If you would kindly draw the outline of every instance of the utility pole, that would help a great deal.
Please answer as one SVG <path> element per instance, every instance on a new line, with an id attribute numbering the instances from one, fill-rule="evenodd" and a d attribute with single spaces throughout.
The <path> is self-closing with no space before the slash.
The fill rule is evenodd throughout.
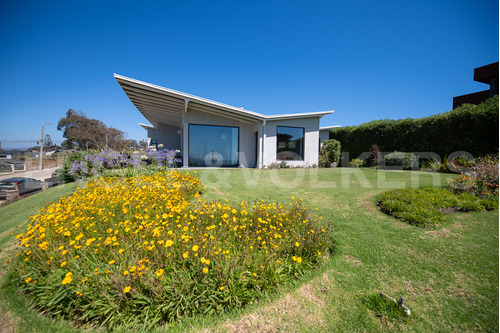
<path id="1" fill-rule="evenodd" d="M 44 126 L 47 124 L 52 124 L 52 122 L 48 122 L 42 126 L 42 131 L 41 135 L 40 148 L 39 165 L 39 171 L 42 171 L 43 169 L 42 161 L 43 157 L 43 149 L 44 131 Z"/>

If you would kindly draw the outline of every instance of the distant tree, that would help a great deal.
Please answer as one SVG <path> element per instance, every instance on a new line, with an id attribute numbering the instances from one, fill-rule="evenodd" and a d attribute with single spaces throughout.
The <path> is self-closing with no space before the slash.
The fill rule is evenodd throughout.
<path id="1" fill-rule="evenodd" d="M 45 148 L 46 147 L 52 147 L 54 145 L 50 135 L 48 134 L 46 134 L 43 142 Z"/>
<path id="2" fill-rule="evenodd" d="M 58 123 L 57 129 L 63 132 L 63 136 L 66 140 L 62 144 L 63 147 L 71 149 L 73 148 L 88 149 L 110 149 L 121 150 L 128 149 L 130 143 L 125 137 L 125 132 L 112 127 L 108 127 L 102 122 L 96 119 L 89 118 L 81 111 L 77 111 L 70 109 L 66 112 L 66 117 L 60 119 Z"/>
<path id="3" fill-rule="evenodd" d="M 146 149 L 147 147 L 147 141 L 143 140 L 140 140 L 138 144 L 140 148 Z"/>

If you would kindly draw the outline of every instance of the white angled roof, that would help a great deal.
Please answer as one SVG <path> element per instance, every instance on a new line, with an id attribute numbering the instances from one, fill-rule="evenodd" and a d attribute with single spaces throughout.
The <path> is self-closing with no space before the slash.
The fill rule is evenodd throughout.
<path id="1" fill-rule="evenodd" d="M 303 113 L 279 115 L 265 115 L 242 108 L 232 106 L 207 99 L 160 86 L 137 80 L 120 75 L 114 74 L 115 78 L 129 98 L 136 107 L 153 126 L 156 126 L 159 122 L 176 126 L 180 126 L 182 122 L 182 114 L 185 110 L 187 102 L 195 104 L 201 108 L 207 107 L 220 113 L 224 113 L 225 116 L 233 116 L 236 118 L 258 121 L 300 118 L 321 117 L 325 115 L 333 113 L 335 111 L 327 111 Z M 145 127 L 143 123 L 141 127 Z"/>

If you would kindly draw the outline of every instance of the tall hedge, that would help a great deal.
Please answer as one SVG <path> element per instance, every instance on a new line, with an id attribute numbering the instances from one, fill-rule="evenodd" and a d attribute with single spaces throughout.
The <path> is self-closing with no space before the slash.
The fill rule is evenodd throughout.
<path id="1" fill-rule="evenodd" d="M 356 126 L 341 127 L 330 130 L 330 138 L 340 141 L 343 152 L 350 152 L 350 158 L 355 158 L 364 152 L 368 152 L 372 144 L 377 144 L 382 152 L 402 151 L 407 152 L 431 152 L 436 153 L 442 158 L 456 151 L 466 151 L 475 156 L 498 152 L 499 146 L 499 103 L 498 94 L 479 105 L 465 104 L 452 111 L 428 117 L 416 119 L 411 118 L 398 120 L 385 119 L 373 121 Z"/>

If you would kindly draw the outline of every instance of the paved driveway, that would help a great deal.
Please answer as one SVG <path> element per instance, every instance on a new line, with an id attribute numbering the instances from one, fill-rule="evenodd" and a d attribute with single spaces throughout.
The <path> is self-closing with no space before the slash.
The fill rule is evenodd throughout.
<path id="1" fill-rule="evenodd" d="M 32 178 L 43 181 L 46 179 L 51 177 L 51 174 L 59 167 L 55 167 L 51 168 L 47 168 L 42 170 L 43 171 L 35 170 L 21 172 L 17 172 L 12 174 L 0 174 L 0 180 L 1 180 L 14 177 L 19 177 Z"/>

